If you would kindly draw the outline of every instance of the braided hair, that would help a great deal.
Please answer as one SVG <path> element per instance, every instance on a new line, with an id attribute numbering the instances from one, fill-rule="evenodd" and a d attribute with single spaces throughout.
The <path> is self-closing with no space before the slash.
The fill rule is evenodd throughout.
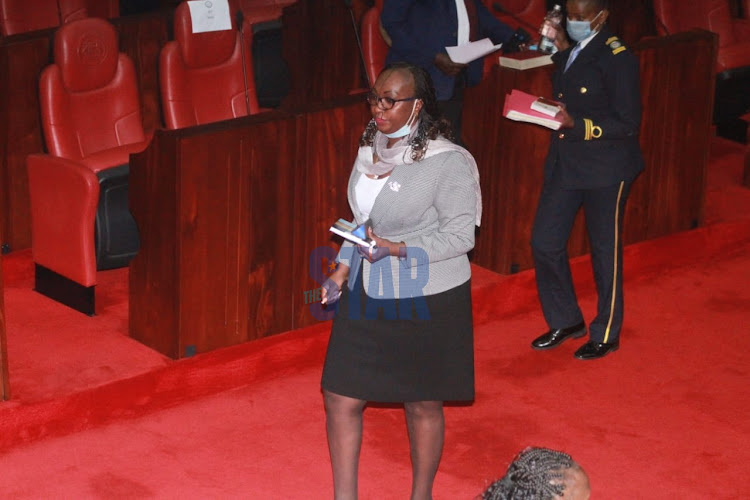
<path id="1" fill-rule="evenodd" d="M 422 100 L 423 104 L 418 117 L 419 121 L 418 130 L 410 140 L 411 152 L 411 160 L 418 161 L 424 157 L 428 142 L 435 139 L 440 135 L 449 140 L 453 140 L 453 135 L 450 122 L 440 115 L 433 83 L 427 71 L 420 67 L 409 63 L 397 62 L 387 66 L 383 71 L 408 71 L 414 80 L 415 98 Z M 360 146 L 372 146 L 378 128 L 373 118 L 368 124 L 360 140 Z"/>
<path id="2" fill-rule="evenodd" d="M 563 482 L 565 470 L 577 466 L 570 456 L 561 452 L 544 448 L 528 448 L 519 454 L 510 465 L 504 477 L 492 484 L 482 495 L 481 500 L 553 500 L 557 495 L 562 495 L 565 488 Z"/>

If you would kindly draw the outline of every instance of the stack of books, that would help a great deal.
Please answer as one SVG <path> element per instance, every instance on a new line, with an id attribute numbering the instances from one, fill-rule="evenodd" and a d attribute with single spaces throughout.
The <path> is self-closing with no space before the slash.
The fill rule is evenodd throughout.
<path id="1" fill-rule="evenodd" d="M 529 50 L 515 53 L 505 54 L 499 57 L 499 62 L 500 66 L 521 70 L 529 69 L 552 64 L 551 55 L 542 53 L 537 51 Z"/>
<path id="2" fill-rule="evenodd" d="M 558 130 L 562 123 L 561 118 L 558 114 L 562 108 L 562 104 L 542 97 L 535 96 L 519 90 L 513 89 L 510 95 L 506 95 L 503 112 L 503 116 L 512 120 L 538 124 L 554 130 Z"/>

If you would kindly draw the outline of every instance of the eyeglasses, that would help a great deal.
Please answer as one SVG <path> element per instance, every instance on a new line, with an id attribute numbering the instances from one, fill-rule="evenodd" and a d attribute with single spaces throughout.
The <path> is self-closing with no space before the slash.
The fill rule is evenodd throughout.
<path id="1" fill-rule="evenodd" d="M 380 97 L 372 91 L 366 96 L 366 100 L 370 106 L 377 106 L 383 110 L 388 110 L 392 109 L 397 102 L 410 101 L 418 99 L 418 97 L 412 97 L 399 99 L 395 99 L 388 97 Z"/>

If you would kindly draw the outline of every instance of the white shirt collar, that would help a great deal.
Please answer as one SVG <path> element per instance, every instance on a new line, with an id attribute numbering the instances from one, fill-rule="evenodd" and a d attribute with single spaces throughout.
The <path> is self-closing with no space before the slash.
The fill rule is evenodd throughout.
<path id="1" fill-rule="evenodd" d="M 600 33 L 601 28 L 598 30 L 593 32 L 586 38 L 578 43 L 578 45 L 580 45 L 581 50 L 597 35 Z"/>
<path id="2" fill-rule="evenodd" d="M 470 24 L 468 14 L 464 0 L 455 0 L 457 13 L 457 21 L 458 25 L 457 34 L 457 45 L 463 45 L 469 43 L 470 39 Z"/>

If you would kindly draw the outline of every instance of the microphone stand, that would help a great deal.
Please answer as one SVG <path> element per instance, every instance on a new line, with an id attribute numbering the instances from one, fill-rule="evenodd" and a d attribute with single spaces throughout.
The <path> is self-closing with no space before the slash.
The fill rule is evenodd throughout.
<path id="1" fill-rule="evenodd" d="M 251 113 L 249 100 L 248 83 L 246 65 L 244 30 L 243 23 L 244 25 L 244 14 L 241 9 L 236 12 L 235 17 L 240 36 L 240 42 L 242 66 L 244 87 L 244 93 L 247 115 L 249 116 Z"/>
<path id="2" fill-rule="evenodd" d="M 368 89 L 372 88 L 373 82 L 370 81 L 366 62 L 357 24 L 354 15 L 352 4 L 352 0 L 344 0 L 349 10 L 352 23 L 357 43 L 362 64 L 362 69 L 366 80 L 368 84 Z"/>

